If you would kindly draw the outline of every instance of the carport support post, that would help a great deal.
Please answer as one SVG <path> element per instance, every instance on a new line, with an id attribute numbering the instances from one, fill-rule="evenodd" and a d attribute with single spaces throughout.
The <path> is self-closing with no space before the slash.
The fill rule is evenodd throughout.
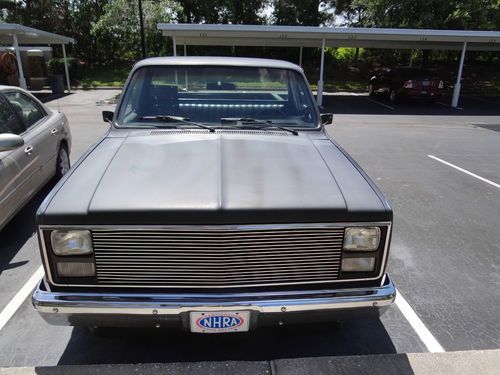
<path id="1" fill-rule="evenodd" d="M 177 46 L 176 41 L 176 36 L 174 35 L 172 36 L 173 46 L 173 56 L 177 56 L 177 52 L 176 50 Z M 175 71 L 175 82 L 177 86 L 178 84 L 178 79 L 177 68 Z"/>
<path id="2" fill-rule="evenodd" d="M 185 71 L 185 87 L 187 93 L 188 90 L 188 81 L 187 68 Z M 184 44 L 184 56 L 187 56 L 187 47 L 185 43 Z"/>
<path id="3" fill-rule="evenodd" d="M 21 57 L 20 54 L 17 36 L 16 34 L 13 34 L 13 40 L 15 53 L 19 72 L 19 84 L 21 88 L 26 89 L 27 89 L 27 85 L 23 70 Z"/>
<path id="4" fill-rule="evenodd" d="M 304 47 L 300 46 L 299 59 L 299 66 L 303 67 L 302 66 L 302 60 L 303 52 L 303 48 Z"/>
<path id="5" fill-rule="evenodd" d="M 318 107 L 322 105 L 323 86 L 323 82 L 324 62 L 325 40 L 325 38 L 323 38 L 322 41 L 321 53 L 320 74 L 319 80 L 317 84 L 317 101 Z"/>
<path id="6" fill-rule="evenodd" d="M 62 47 L 62 49 L 64 62 L 66 79 L 67 83 L 68 91 L 69 94 L 71 91 L 70 80 L 69 76 L 69 72 L 67 59 L 66 54 L 65 45 L 63 42 Z"/>
<path id="7" fill-rule="evenodd" d="M 461 88 L 461 80 L 466 50 L 467 45 L 467 41 L 464 41 L 462 50 L 456 82 L 454 87 L 452 101 L 451 106 L 455 108 L 458 106 L 458 102 Z"/>

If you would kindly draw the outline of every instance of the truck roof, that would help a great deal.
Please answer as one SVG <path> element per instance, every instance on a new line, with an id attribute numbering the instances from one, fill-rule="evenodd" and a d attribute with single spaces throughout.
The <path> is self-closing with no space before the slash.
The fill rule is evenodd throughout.
<path id="1" fill-rule="evenodd" d="M 302 72 L 302 68 L 297 65 L 290 62 L 280 60 L 253 58 L 231 57 L 190 56 L 178 56 L 176 57 L 157 57 L 149 58 L 139 61 L 134 67 L 134 69 L 146 66 L 169 65 L 202 65 L 225 66 L 257 67 L 273 68 L 290 69 Z"/>

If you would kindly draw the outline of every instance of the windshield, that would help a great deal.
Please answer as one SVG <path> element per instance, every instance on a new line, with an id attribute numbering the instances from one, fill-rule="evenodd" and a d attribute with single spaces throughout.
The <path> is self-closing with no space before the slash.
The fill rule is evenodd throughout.
<path id="1" fill-rule="evenodd" d="M 145 127 L 172 126 L 172 118 L 167 125 L 154 120 L 162 116 L 176 116 L 190 121 L 217 126 L 231 126 L 229 119 L 252 119 L 269 121 L 273 124 L 289 127 L 317 127 L 318 121 L 315 106 L 307 85 L 301 74 L 293 70 L 269 68 L 220 66 L 149 66 L 138 69 L 134 74 L 126 91 L 117 116 L 117 125 L 124 127 Z"/>

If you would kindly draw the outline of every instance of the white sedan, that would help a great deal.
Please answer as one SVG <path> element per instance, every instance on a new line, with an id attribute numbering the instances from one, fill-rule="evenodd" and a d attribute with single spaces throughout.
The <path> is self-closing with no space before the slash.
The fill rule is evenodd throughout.
<path id="1" fill-rule="evenodd" d="M 52 111 L 31 94 L 17 87 L 0 86 L 0 230 L 42 187 L 54 177 L 58 179 L 70 169 L 69 155 L 71 146 L 71 136 L 67 119 L 64 114 Z"/>

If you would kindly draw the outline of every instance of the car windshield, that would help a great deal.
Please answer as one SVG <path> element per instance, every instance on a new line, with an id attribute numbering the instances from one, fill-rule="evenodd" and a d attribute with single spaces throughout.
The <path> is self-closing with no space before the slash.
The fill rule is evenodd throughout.
<path id="1" fill-rule="evenodd" d="M 313 98 L 302 75 L 293 70 L 272 68 L 254 67 L 214 66 L 146 66 L 138 69 L 133 75 L 125 93 L 117 117 L 116 124 L 121 127 L 134 127 L 189 126 L 186 121 L 225 127 L 265 121 L 273 125 L 303 128 L 319 126 Z"/>

